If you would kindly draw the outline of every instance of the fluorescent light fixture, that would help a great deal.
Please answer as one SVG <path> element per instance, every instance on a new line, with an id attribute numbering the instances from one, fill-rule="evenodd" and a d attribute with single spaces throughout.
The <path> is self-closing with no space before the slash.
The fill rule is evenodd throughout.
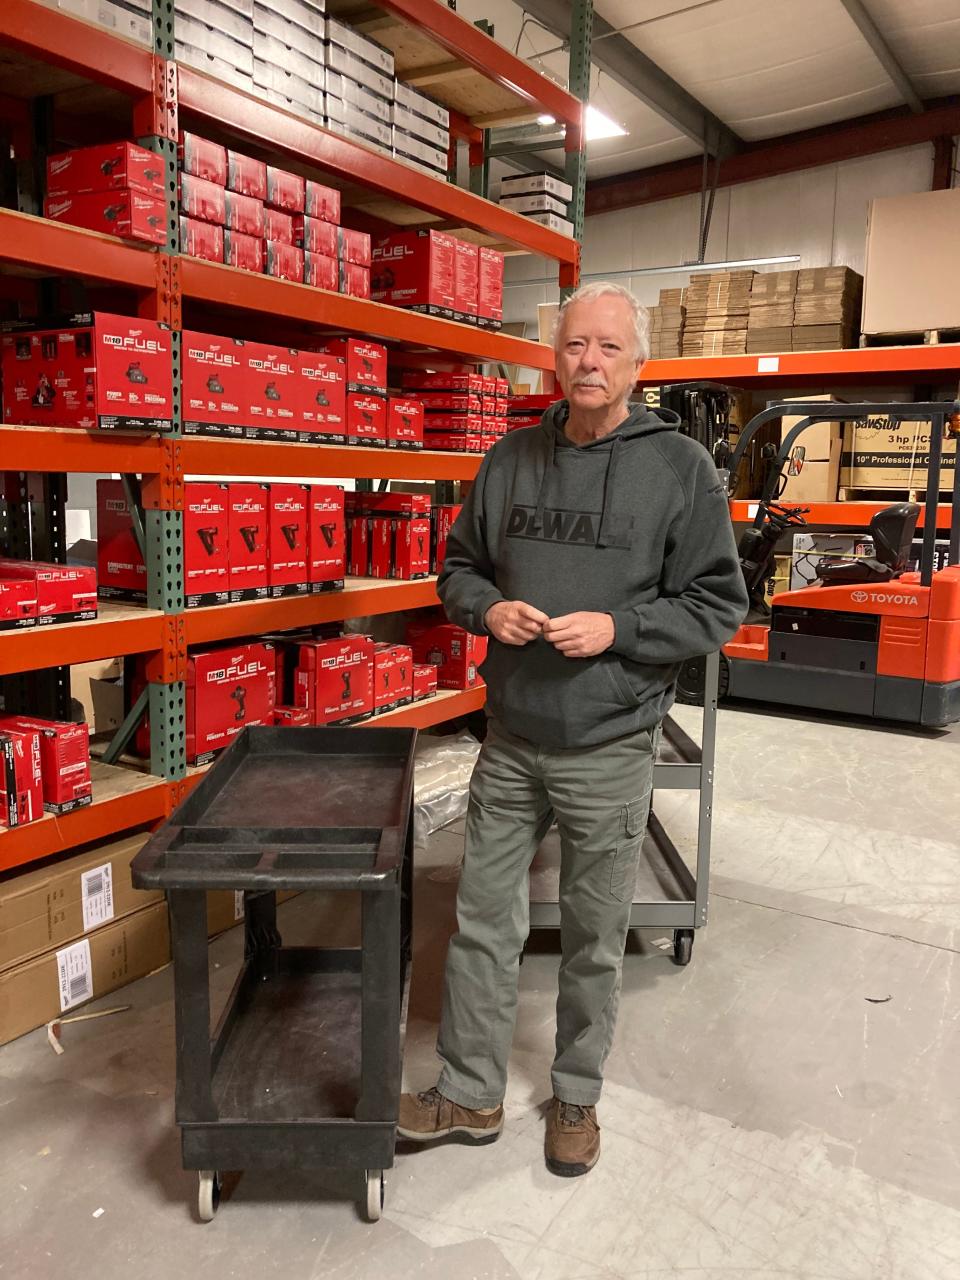
<path id="1" fill-rule="evenodd" d="M 627 131 L 591 104 L 586 106 L 585 123 L 586 128 L 585 135 L 587 142 L 596 141 L 615 137 L 626 136 Z"/>
<path id="2" fill-rule="evenodd" d="M 770 266 L 800 262 L 800 255 L 782 255 L 777 256 L 703 263 L 691 263 L 628 269 L 596 273 L 583 273 L 580 278 L 582 283 L 594 280 L 605 280 L 626 277 L 637 277 L 654 275 L 691 274 L 699 272 L 761 266 Z M 504 281 L 505 287 L 526 287 L 531 285 L 556 284 L 556 278 L 544 277 L 514 281 Z"/>
<path id="3" fill-rule="evenodd" d="M 556 121 L 552 115 L 547 114 L 542 114 L 537 117 L 537 123 L 543 126 L 555 125 Z"/>

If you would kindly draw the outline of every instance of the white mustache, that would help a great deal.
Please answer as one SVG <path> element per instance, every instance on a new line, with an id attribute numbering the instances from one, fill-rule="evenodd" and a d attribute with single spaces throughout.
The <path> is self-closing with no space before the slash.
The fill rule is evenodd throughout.
<path id="1" fill-rule="evenodd" d="M 602 389 L 606 389 L 606 383 L 592 378 L 587 378 L 585 379 L 575 380 L 574 385 L 578 387 L 594 387 Z"/>

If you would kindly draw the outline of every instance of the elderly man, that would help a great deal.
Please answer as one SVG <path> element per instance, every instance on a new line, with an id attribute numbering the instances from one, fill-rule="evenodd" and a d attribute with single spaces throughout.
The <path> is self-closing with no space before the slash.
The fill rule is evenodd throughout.
<path id="1" fill-rule="evenodd" d="M 722 485 L 709 454 L 677 430 L 677 415 L 627 403 L 649 349 L 647 312 L 629 292 L 613 283 L 582 287 L 561 308 L 555 340 L 557 376 L 566 398 L 548 408 L 539 427 L 511 433 L 488 454 L 451 535 L 438 590 L 449 618 L 491 640 L 486 664 L 488 733 L 471 782 L 464 859 L 457 900 L 458 931 L 449 944 L 438 1052 L 443 1068 L 436 1088 L 401 1098 L 399 1135 L 419 1143 L 452 1136 L 471 1142 L 493 1142 L 502 1130 L 506 1071 L 515 1018 L 520 956 L 529 929 L 528 870 L 540 840 L 555 817 L 563 850 L 560 879 L 561 947 L 552 1087 L 545 1146 L 546 1166 L 558 1176 L 579 1176 L 595 1166 L 601 1148 L 595 1109 L 615 1028 L 625 944 L 662 720 L 671 705 L 680 663 L 715 650 L 735 633 L 748 605 Z"/>

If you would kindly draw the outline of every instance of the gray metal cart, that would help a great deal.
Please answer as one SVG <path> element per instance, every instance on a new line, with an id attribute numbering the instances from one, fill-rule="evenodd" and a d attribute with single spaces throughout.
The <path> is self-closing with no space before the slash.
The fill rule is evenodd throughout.
<path id="1" fill-rule="evenodd" d="M 210 1221 L 219 1203 L 220 1170 L 338 1167 L 364 1172 L 366 1218 L 380 1218 L 386 1168 L 393 1166 L 410 967 L 412 911 L 412 800 L 415 729 L 279 728 L 247 728 L 136 857 L 132 869 L 134 886 L 168 891 L 172 930 L 176 1025 L 176 1119 L 182 1130 L 183 1168 L 199 1170 L 199 1217 Z M 277 929 L 276 892 L 282 890 L 360 891 L 362 946 L 353 948 L 284 947 Z M 206 893 L 211 888 L 245 892 L 245 959 L 218 1025 L 211 1036 Z"/>
<path id="2" fill-rule="evenodd" d="M 654 797 L 642 852 L 630 923 L 631 928 L 661 928 L 673 930 L 675 961 L 682 966 L 690 962 L 695 930 L 707 922 L 710 852 L 719 667 L 718 652 L 703 658 L 705 683 L 701 741 L 700 747 L 669 716 L 664 720 L 661 747 L 654 773 Z M 699 801 L 696 867 L 691 872 L 655 812 L 656 791 L 668 789 L 699 790 Z M 541 846 L 530 870 L 530 928 L 558 928 L 560 923 L 558 897 L 559 875 L 559 848 L 556 841 L 547 839 Z"/>

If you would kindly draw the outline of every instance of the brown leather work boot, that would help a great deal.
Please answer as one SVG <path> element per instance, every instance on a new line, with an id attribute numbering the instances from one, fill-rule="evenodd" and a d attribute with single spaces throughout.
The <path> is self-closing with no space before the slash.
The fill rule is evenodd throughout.
<path id="1" fill-rule="evenodd" d="M 454 1136 L 464 1142 L 480 1145 L 494 1142 L 502 1133 L 504 1114 L 502 1105 L 489 1111 L 468 1109 L 459 1105 L 446 1098 L 435 1087 L 418 1094 L 401 1094 L 397 1135 L 410 1141 L 427 1142 Z"/>
<path id="2" fill-rule="evenodd" d="M 556 1175 L 566 1177 L 580 1176 L 591 1170 L 598 1161 L 600 1152 L 600 1132 L 596 1117 L 596 1107 L 566 1103 L 554 1098 L 548 1114 L 545 1144 L 545 1156 L 547 1168 Z"/>

